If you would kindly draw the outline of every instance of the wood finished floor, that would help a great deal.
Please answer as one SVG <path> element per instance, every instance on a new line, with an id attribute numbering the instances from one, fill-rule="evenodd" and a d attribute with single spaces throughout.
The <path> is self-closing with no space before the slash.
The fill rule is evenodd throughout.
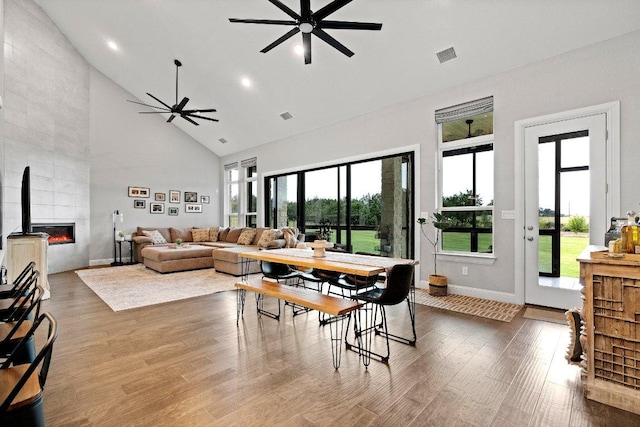
<path id="1" fill-rule="evenodd" d="M 72 272 L 49 275 L 52 296 L 43 306 L 59 320 L 60 328 L 45 392 L 45 413 L 48 426 L 239 426 L 251 425 L 316 426 L 378 425 L 383 426 L 640 426 L 640 416 L 583 399 L 578 368 L 567 364 L 564 357 L 569 331 L 567 326 L 521 318 L 507 323 L 417 305 L 417 347 L 392 342 L 390 364 L 372 361 L 368 370 L 363 368 L 356 353 L 343 350 L 340 370 L 333 370 L 328 329 L 319 327 L 315 311 L 292 318 L 289 307 L 281 321 L 256 316 L 252 295 L 243 320 L 236 326 L 236 300 L 234 291 L 114 313 Z M 389 311 L 390 324 L 396 324 L 407 315 L 403 304 Z"/>

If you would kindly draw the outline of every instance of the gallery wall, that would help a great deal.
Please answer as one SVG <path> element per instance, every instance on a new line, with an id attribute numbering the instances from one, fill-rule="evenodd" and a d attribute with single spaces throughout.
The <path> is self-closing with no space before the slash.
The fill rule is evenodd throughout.
<path id="1" fill-rule="evenodd" d="M 640 68 L 640 31 L 629 34 L 463 85 L 447 89 L 337 124 L 224 157 L 222 163 L 257 156 L 259 176 L 275 171 L 292 171 L 314 165 L 331 164 L 345 158 L 374 156 L 378 153 L 416 144 L 420 145 L 420 192 L 416 201 L 416 212 L 433 212 L 435 205 L 436 172 L 435 155 L 437 131 L 433 114 L 437 109 L 492 95 L 495 103 L 494 117 L 495 195 L 494 259 L 491 265 L 476 264 L 469 257 L 439 261 L 438 266 L 460 293 L 513 301 L 516 286 L 515 279 L 515 245 L 517 235 L 513 220 L 501 220 L 500 211 L 514 209 L 515 181 L 514 125 L 515 121 L 616 101 L 621 102 L 621 206 L 613 208 L 622 213 L 640 206 L 640 187 L 637 183 L 637 163 L 640 159 L 637 137 L 640 133 L 640 80 L 637 73 Z M 424 281 L 433 267 L 430 246 L 421 239 L 420 256 L 420 276 Z M 461 275 L 461 265 L 469 265 L 469 276 Z M 603 233 L 607 230 L 593 230 Z"/>

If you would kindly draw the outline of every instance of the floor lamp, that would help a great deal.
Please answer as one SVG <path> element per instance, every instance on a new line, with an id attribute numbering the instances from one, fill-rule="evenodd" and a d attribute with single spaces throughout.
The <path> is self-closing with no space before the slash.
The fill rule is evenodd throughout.
<path id="1" fill-rule="evenodd" d="M 118 211 L 120 210 L 115 210 L 112 215 L 113 229 L 113 247 L 114 261 L 110 264 L 113 266 L 117 266 L 122 265 L 122 262 L 118 262 L 117 260 L 116 237 L 116 223 L 118 222 L 122 223 L 123 221 L 123 214 Z"/>

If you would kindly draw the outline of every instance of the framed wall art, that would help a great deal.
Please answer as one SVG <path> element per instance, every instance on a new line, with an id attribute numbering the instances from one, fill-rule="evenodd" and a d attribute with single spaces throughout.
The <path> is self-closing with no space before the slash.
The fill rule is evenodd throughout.
<path id="1" fill-rule="evenodd" d="M 185 192 L 184 195 L 184 199 L 185 203 L 197 203 L 198 199 L 197 198 L 197 192 Z"/>
<path id="2" fill-rule="evenodd" d="M 136 199 L 135 201 L 134 199 L 134 208 L 138 209 L 142 209 L 146 208 L 146 201 L 144 200 L 140 200 Z"/>
<path id="3" fill-rule="evenodd" d="M 169 192 L 169 202 L 172 203 L 180 203 L 180 191 L 172 190 L 170 191 Z"/>
<path id="4" fill-rule="evenodd" d="M 164 202 L 166 199 L 166 194 L 164 193 L 155 193 L 155 201 L 159 201 Z"/>
<path id="5" fill-rule="evenodd" d="M 201 213 L 202 211 L 202 204 L 199 204 L 192 203 L 188 204 L 185 204 L 185 212 L 188 213 Z"/>
<path id="6" fill-rule="evenodd" d="M 179 208 L 177 207 L 171 206 L 167 208 L 169 217 L 170 216 L 178 216 Z"/>
<path id="7" fill-rule="evenodd" d="M 211 203 L 210 202 L 210 196 L 201 196 L 200 199 L 200 203 L 207 204 Z"/>
<path id="8" fill-rule="evenodd" d="M 137 187 L 129 186 L 128 189 L 128 196 L 131 197 L 136 197 L 149 198 L 150 196 L 150 190 L 149 188 L 141 187 Z"/>
<path id="9" fill-rule="evenodd" d="M 155 214 L 163 214 L 164 212 L 164 203 L 150 203 L 150 213 Z"/>

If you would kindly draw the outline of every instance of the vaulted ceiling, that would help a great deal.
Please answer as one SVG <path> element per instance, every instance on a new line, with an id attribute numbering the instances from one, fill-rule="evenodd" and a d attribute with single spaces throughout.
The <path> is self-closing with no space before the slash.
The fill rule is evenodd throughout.
<path id="1" fill-rule="evenodd" d="M 325 126 L 389 106 L 640 29 L 640 0 L 354 0 L 330 16 L 332 20 L 376 22 L 383 24 L 381 31 L 325 30 L 356 54 L 349 58 L 316 37 L 312 40 L 313 60 L 308 66 L 293 49 L 302 39 L 299 33 L 265 54 L 259 51 L 287 32 L 292 27 L 231 23 L 228 18 L 292 19 L 266 0 L 36 0 L 89 63 L 143 102 L 158 105 L 146 93 L 151 93 L 168 103 L 175 99 L 175 59 L 180 59 L 180 97 L 189 96 L 189 108 L 216 108 L 218 112 L 205 115 L 219 119 L 218 123 L 201 120 L 199 127 L 179 118 L 165 126 L 177 126 L 214 152 L 222 156 Z M 452 46 L 458 57 L 441 65 L 435 53 Z M 327 4 L 329 0 L 311 0 L 311 8 L 315 12 Z M 289 8 L 300 11 L 299 0 L 280 0 Z M 118 51 L 107 47 L 109 40 L 118 44 Z M 242 86 L 242 78 L 250 79 L 251 87 Z M 281 114 L 287 112 L 293 116 L 283 121 Z M 139 121 L 149 120 L 149 115 L 140 114 Z"/>

